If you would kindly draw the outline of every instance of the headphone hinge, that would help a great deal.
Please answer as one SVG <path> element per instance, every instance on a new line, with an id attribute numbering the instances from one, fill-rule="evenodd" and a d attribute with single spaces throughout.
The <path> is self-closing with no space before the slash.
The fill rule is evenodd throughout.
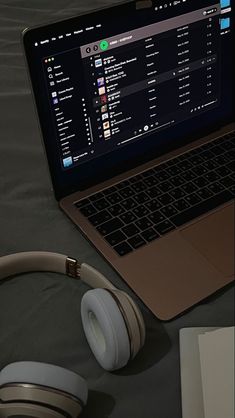
<path id="1" fill-rule="evenodd" d="M 75 259 L 68 257 L 67 256 L 66 263 L 66 273 L 69 277 L 76 278 L 80 278 L 81 266 L 76 259 Z"/>

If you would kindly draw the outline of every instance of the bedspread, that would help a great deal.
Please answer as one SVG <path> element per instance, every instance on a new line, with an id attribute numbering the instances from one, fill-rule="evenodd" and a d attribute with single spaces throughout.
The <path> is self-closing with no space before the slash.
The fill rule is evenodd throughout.
<path id="1" fill-rule="evenodd" d="M 147 329 L 146 345 L 133 362 L 124 369 L 114 373 L 105 372 L 96 362 L 87 344 L 82 328 L 80 313 L 80 303 L 83 295 L 87 290 L 87 286 L 56 274 L 46 273 L 23 274 L 5 282 L 0 285 L 0 369 L 10 362 L 25 360 L 41 361 L 60 365 L 77 372 L 87 379 L 89 390 L 89 402 L 81 417 L 104 418 L 181 418 L 179 353 L 178 338 L 180 328 L 188 326 L 229 326 L 233 324 L 234 302 L 234 292 L 232 286 L 222 290 L 175 320 L 165 323 L 159 322 L 133 294 L 143 312 Z M 20 33 L 26 27 L 78 14 L 83 11 L 112 3 L 111 0 L 0 0 L 0 256 L 14 252 L 38 250 L 59 252 L 73 256 L 96 267 L 120 288 L 127 290 L 126 285 L 86 240 L 72 223 L 60 210 L 54 198 L 41 142 L 20 41 Z"/>

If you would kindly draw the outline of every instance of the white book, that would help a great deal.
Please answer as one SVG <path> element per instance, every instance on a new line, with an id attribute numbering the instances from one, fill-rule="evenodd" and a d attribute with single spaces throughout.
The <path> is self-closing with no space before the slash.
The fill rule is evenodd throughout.
<path id="1" fill-rule="evenodd" d="M 181 387 L 182 409 L 182 418 L 206 418 L 204 412 L 204 404 L 202 386 L 202 382 L 199 347 L 198 337 L 199 335 L 211 330 L 215 330 L 217 328 L 185 328 L 180 330 L 180 355 L 181 377 Z"/>
<path id="2" fill-rule="evenodd" d="M 234 418 L 234 327 L 229 327 L 199 335 L 199 347 L 201 368 L 202 384 L 203 398 L 205 418 Z"/>

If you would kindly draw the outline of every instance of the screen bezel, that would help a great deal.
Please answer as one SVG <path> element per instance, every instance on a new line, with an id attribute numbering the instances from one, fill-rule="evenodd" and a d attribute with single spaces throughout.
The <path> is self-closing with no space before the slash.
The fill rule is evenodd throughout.
<path id="1" fill-rule="evenodd" d="M 179 135 L 173 144 L 167 143 L 163 140 L 159 142 L 157 148 L 150 140 L 143 155 L 140 143 L 136 145 L 134 158 L 132 157 L 133 153 L 133 144 L 119 150 L 112 152 L 109 159 L 106 155 L 97 158 L 81 165 L 78 170 L 72 169 L 71 171 L 60 173 L 55 155 L 49 144 L 48 137 L 48 130 L 44 122 L 42 104 L 39 100 L 37 81 L 31 66 L 31 44 L 45 32 L 52 29 L 57 31 L 61 27 L 65 28 L 76 21 L 83 22 L 83 20 L 98 18 L 100 13 L 106 13 L 111 17 L 117 14 L 128 13 L 141 13 L 142 8 L 136 7 L 139 1 L 130 1 L 115 4 L 97 9 L 90 12 L 82 13 L 68 19 L 65 19 L 28 29 L 23 32 L 22 37 L 28 71 L 40 126 L 44 148 L 45 149 L 55 195 L 56 199 L 58 200 L 75 192 L 88 188 L 147 162 L 168 152 L 188 144 L 219 129 L 227 124 L 234 122 L 234 101 L 231 110 L 231 114 L 224 115 L 222 119 L 218 119 L 215 121 L 212 117 L 205 121 L 201 118 L 202 123 L 197 128 L 190 136 L 184 137 Z M 150 137 L 154 137 L 154 134 Z"/>

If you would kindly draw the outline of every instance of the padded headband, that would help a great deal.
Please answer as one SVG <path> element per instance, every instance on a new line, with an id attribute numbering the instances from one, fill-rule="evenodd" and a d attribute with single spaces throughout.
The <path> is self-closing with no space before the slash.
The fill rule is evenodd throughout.
<path id="1" fill-rule="evenodd" d="M 45 252 L 26 252 L 0 257 L 0 280 L 16 275 L 29 272 L 34 272 L 43 271 L 61 273 L 77 279 L 80 279 L 92 288 L 104 288 L 112 290 L 116 289 L 102 274 L 92 267 L 84 263 L 80 264 L 77 260 L 61 254 Z"/>
<path id="2" fill-rule="evenodd" d="M 57 272 L 82 281 L 95 290 L 90 291 L 83 297 L 81 309 L 84 328 L 89 344 L 95 356 L 101 365 L 107 370 L 114 370 L 123 367 L 130 359 L 134 358 L 144 344 L 145 338 L 145 327 L 142 315 L 132 298 L 124 292 L 119 290 L 108 281 L 102 274 L 92 267 L 86 264 L 80 264 L 77 260 L 61 254 L 44 252 L 26 252 L 5 256 L 0 258 L 0 280 L 23 273 L 41 271 Z M 94 301 L 96 305 L 96 309 L 94 309 Z M 105 340 L 105 344 L 101 342 Z M 105 345 L 105 351 L 103 345 Z"/>

